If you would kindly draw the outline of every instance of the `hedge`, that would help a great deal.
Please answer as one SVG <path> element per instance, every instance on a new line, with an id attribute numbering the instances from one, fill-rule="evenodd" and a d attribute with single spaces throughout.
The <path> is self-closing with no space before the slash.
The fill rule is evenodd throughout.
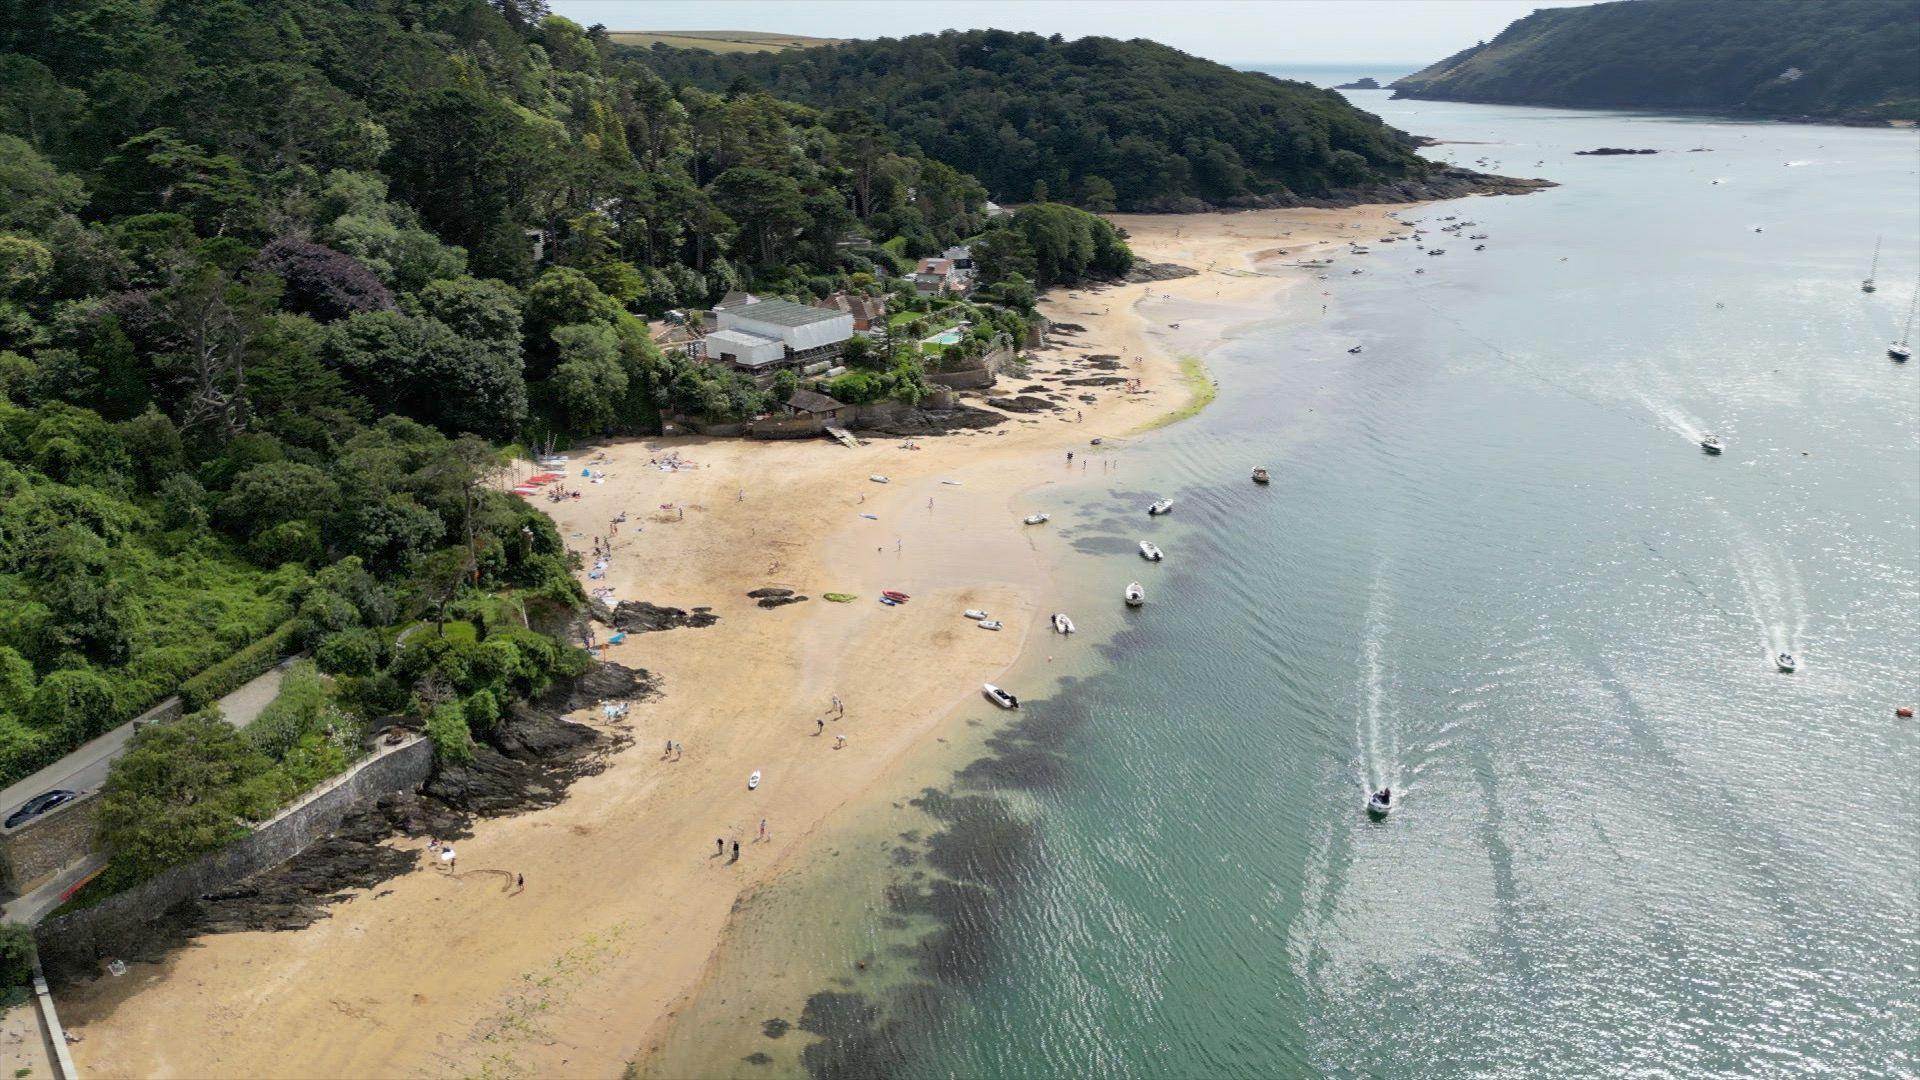
<path id="1" fill-rule="evenodd" d="M 204 708 L 270 669 L 281 659 L 292 652 L 295 630 L 294 620 L 287 620 L 267 635 L 181 684 L 180 693 L 189 712 Z"/>

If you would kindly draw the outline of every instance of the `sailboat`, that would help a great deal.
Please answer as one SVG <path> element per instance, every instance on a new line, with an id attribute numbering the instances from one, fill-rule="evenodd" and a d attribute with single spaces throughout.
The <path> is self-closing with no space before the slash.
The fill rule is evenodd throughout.
<path id="1" fill-rule="evenodd" d="M 1920 276 L 1917 276 L 1913 295 L 1902 333 L 1899 339 L 1888 346 L 1887 352 L 1892 361 L 1905 362 L 1911 358 L 1910 338 L 1915 317 L 1916 308 L 1920 308 Z"/>
<path id="2" fill-rule="evenodd" d="M 1877 266 L 1880 247 L 1880 239 L 1876 237 L 1876 242 L 1868 276 L 1862 282 L 1860 291 L 1870 294 L 1876 292 L 1875 276 L 1877 272 Z"/>

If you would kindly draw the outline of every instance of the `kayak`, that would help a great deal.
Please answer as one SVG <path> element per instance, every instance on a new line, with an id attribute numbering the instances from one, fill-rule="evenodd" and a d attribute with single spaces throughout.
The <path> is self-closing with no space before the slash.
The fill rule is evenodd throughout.
<path id="1" fill-rule="evenodd" d="M 831 602 L 842 603 L 847 603 L 852 601 L 858 597 L 854 594 L 834 592 L 823 594 L 825 599 Z"/>
<path id="2" fill-rule="evenodd" d="M 896 590 L 885 590 L 882 595 L 896 601 L 903 602 L 910 599 L 909 595 Z"/>

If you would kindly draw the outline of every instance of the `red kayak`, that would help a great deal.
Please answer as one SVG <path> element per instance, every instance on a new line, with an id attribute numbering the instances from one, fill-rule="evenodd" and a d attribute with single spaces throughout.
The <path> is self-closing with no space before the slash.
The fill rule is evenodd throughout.
<path id="1" fill-rule="evenodd" d="M 883 595 L 898 602 L 903 602 L 909 600 L 910 596 L 902 592 L 891 590 L 883 591 Z"/>

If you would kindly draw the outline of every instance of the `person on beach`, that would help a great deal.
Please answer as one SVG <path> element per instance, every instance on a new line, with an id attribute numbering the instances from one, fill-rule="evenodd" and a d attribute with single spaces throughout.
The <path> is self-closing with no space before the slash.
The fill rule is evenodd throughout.
<path id="1" fill-rule="evenodd" d="M 769 839 L 768 832 L 767 819 L 761 818 L 759 826 L 758 838 L 759 842 L 765 842 Z"/>
<path id="2" fill-rule="evenodd" d="M 524 874 L 516 874 L 516 889 L 523 889 L 525 884 L 524 879 Z"/>
<path id="3" fill-rule="evenodd" d="M 824 717 L 816 718 L 816 737 L 820 736 L 824 731 Z"/>
<path id="4" fill-rule="evenodd" d="M 670 756 L 673 750 L 673 743 L 671 739 L 665 741 L 665 747 L 663 753 L 663 759 Z"/>
<path id="5" fill-rule="evenodd" d="M 457 855 L 453 846 L 449 844 L 443 848 L 440 854 L 441 863 L 450 874 L 454 872 Z"/>
<path id="6" fill-rule="evenodd" d="M 724 838 L 716 838 L 716 856 L 725 854 L 725 843 Z"/>
<path id="7" fill-rule="evenodd" d="M 836 750 L 843 748 L 847 745 L 847 737 L 841 733 L 836 733 L 834 746 L 832 747 Z"/>
<path id="8" fill-rule="evenodd" d="M 738 863 L 740 855 L 740 844 L 738 840 L 734 840 L 732 847 L 732 856 L 730 861 Z"/>
<path id="9" fill-rule="evenodd" d="M 1066 452 L 1066 459 L 1070 464 L 1074 458 L 1074 453 L 1070 450 Z"/>
<path id="10" fill-rule="evenodd" d="M 837 716 L 845 716 L 845 709 L 843 701 L 837 694 L 833 694 L 831 700 L 832 706 Z"/>

